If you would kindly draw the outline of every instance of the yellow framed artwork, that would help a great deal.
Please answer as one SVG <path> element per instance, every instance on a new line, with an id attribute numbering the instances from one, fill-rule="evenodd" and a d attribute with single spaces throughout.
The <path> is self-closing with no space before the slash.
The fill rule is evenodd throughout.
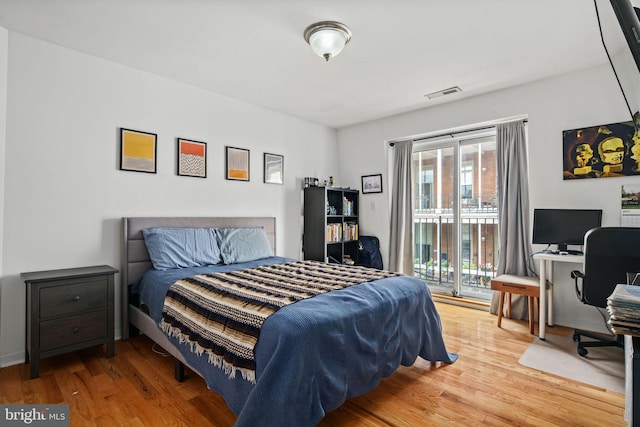
<path id="1" fill-rule="evenodd" d="M 120 133 L 121 150 L 120 163 L 120 170 L 133 171 L 151 173 L 156 173 L 157 141 L 157 135 L 152 133 L 144 132 L 125 128 L 121 128 Z"/>

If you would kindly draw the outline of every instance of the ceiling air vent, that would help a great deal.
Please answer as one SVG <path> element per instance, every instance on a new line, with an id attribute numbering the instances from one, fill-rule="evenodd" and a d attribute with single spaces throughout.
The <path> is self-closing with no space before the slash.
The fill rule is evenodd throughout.
<path id="1" fill-rule="evenodd" d="M 425 97 L 431 100 L 442 96 L 449 95 L 454 93 L 461 92 L 460 88 L 456 86 L 453 87 L 445 89 L 425 95 Z"/>

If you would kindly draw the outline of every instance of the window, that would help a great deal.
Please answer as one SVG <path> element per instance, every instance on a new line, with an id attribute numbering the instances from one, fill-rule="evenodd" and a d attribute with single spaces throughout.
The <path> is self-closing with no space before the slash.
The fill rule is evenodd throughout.
<path id="1" fill-rule="evenodd" d="M 450 136 L 439 140 L 414 141 L 413 161 L 415 174 L 414 229 L 414 274 L 424 279 L 434 293 L 471 296 L 483 299 L 491 299 L 490 280 L 494 275 L 498 251 L 498 229 L 495 128 L 486 130 Z"/>
<path id="2" fill-rule="evenodd" d="M 461 182 L 460 191 L 460 195 L 461 199 L 466 200 L 473 199 L 473 162 L 463 162 L 460 172 L 460 178 Z"/>
<path id="3" fill-rule="evenodd" d="M 419 171 L 419 180 L 418 193 L 417 198 L 418 204 L 417 208 L 420 210 L 432 209 L 433 205 L 433 167 L 428 165 Z"/>

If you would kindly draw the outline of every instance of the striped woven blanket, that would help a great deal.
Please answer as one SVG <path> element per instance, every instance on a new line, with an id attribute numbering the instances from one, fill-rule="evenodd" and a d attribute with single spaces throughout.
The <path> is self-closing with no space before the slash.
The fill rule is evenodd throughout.
<path id="1" fill-rule="evenodd" d="M 311 261 L 298 261 L 287 263 L 270 265 L 250 269 L 199 275 L 179 280 L 170 286 L 165 299 L 160 327 L 169 336 L 173 336 L 190 345 L 192 351 L 198 354 L 208 353 L 208 362 L 222 369 L 233 378 L 238 370 L 244 379 L 255 383 L 255 366 L 254 349 L 259 337 L 261 326 L 267 318 L 282 307 L 316 295 L 362 283 L 400 275 L 392 272 L 356 266 L 347 266 Z"/>

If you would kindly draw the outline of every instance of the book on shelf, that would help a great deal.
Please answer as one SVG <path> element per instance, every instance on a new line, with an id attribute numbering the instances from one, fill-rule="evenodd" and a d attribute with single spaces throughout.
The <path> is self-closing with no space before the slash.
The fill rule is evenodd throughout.
<path id="1" fill-rule="evenodd" d="M 338 242 L 342 240 L 342 223 L 332 223 L 326 225 L 326 242 Z"/>
<path id="2" fill-rule="evenodd" d="M 349 241 L 358 240 L 358 224 L 354 222 L 346 222 L 344 223 L 343 232 L 343 238 L 345 241 Z"/>
<path id="3" fill-rule="evenodd" d="M 349 216 L 353 216 L 355 215 L 354 210 L 354 202 L 344 197 L 343 200 L 343 215 Z"/>

